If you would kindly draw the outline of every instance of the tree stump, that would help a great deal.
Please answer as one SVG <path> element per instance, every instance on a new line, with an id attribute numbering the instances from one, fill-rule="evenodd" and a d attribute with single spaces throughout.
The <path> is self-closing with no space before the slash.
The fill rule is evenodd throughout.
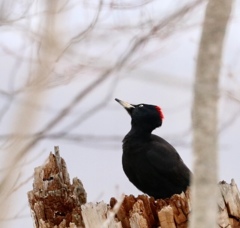
<path id="1" fill-rule="evenodd" d="M 111 197 L 109 205 L 103 202 L 94 204 L 92 203 L 86 203 L 86 193 L 81 182 L 78 178 L 74 178 L 71 184 L 65 161 L 60 156 L 58 147 L 55 147 L 55 153 L 49 155 L 48 161 L 42 166 L 35 168 L 34 177 L 33 190 L 27 193 L 35 228 L 75 228 L 79 227 L 94 228 L 152 228 L 156 227 L 167 228 L 187 228 L 189 215 L 191 210 L 191 205 L 189 189 L 184 193 L 174 195 L 169 199 L 155 199 L 146 195 L 140 195 L 136 197 L 132 195 L 125 195 L 119 200 Z M 240 193 L 233 179 L 229 185 L 225 181 L 219 182 L 219 216 L 218 223 L 219 227 L 240 228 Z"/>
<path id="2" fill-rule="evenodd" d="M 39 228 L 62 227 L 84 227 L 81 212 L 81 205 L 86 204 L 86 193 L 83 187 L 82 183 L 78 178 L 74 178 L 72 185 L 70 182 L 69 175 L 67 170 L 65 161 L 60 157 L 58 147 L 55 147 L 55 155 L 50 153 L 47 163 L 42 166 L 36 167 L 34 173 L 34 177 L 33 190 L 28 193 L 28 198 L 35 227 Z"/>

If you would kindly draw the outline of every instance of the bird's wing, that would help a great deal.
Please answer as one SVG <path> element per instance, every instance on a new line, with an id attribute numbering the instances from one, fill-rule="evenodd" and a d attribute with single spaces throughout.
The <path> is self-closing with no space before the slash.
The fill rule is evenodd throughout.
<path id="1" fill-rule="evenodd" d="M 188 184 L 189 184 L 190 180 L 191 171 L 188 168 L 184 163 L 179 155 L 175 149 L 168 143 L 164 140 L 162 138 L 162 141 L 158 142 L 153 142 L 151 148 L 146 152 L 146 156 L 148 161 L 154 168 L 158 174 L 162 176 L 164 175 L 170 181 L 177 184 L 177 183 L 182 182 Z"/>

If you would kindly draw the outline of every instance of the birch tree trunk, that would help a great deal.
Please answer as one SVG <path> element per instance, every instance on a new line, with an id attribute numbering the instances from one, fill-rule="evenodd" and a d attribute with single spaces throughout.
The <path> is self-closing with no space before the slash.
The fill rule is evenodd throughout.
<path id="1" fill-rule="evenodd" d="M 194 176 L 192 182 L 192 195 L 193 211 L 190 222 L 190 228 L 196 228 L 217 227 L 217 205 L 218 189 L 216 184 L 218 180 L 218 126 L 217 122 L 218 116 L 218 107 L 219 89 L 218 87 L 223 45 L 226 29 L 232 6 L 233 0 L 209 0 L 207 5 L 200 44 L 197 62 L 196 75 L 194 90 L 193 113 L 193 140 L 194 162 L 194 169 L 193 167 Z"/>

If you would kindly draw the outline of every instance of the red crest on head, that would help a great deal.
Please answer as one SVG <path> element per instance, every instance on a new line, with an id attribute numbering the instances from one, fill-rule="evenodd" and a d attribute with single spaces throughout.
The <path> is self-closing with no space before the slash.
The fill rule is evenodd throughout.
<path id="1" fill-rule="evenodd" d="M 161 119 L 164 119 L 164 116 L 162 111 L 160 107 L 158 106 L 156 106 L 156 110 L 157 110 L 159 114 Z"/>

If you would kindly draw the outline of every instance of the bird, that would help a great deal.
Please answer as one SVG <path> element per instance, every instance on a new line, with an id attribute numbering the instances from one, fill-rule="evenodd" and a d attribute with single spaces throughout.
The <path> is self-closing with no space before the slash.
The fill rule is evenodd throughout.
<path id="1" fill-rule="evenodd" d="M 174 147 L 164 139 L 152 133 L 153 130 L 161 126 L 164 118 L 163 110 L 158 106 L 141 103 L 136 105 L 117 99 L 114 99 L 125 108 L 131 118 L 131 129 L 123 139 L 123 143 L 122 147 L 123 151 L 122 158 L 122 164 L 124 172 L 132 184 L 144 193 L 157 199 L 162 199 L 169 198 L 175 194 L 179 194 L 186 191 L 186 190 L 190 184 L 190 179 L 192 174 L 188 167 L 184 163 L 182 159 Z"/>

